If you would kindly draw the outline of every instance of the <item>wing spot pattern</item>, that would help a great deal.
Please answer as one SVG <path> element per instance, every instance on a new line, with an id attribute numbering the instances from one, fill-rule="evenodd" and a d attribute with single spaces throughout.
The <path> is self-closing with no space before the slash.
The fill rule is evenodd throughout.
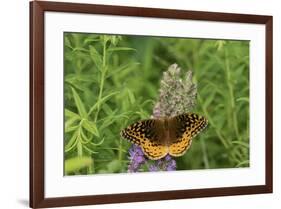
<path id="1" fill-rule="evenodd" d="M 176 139 L 168 146 L 160 143 L 155 127 L 155 123 L 156 119 L 150 119 L 145 121 L 141 121 L 136 123 L 121 131 L 121 136 L 138 145 L 140 145 L 144 152 L 147 157 L 153 160 L 159 159 L 163 157 L 169 152 L 172 156 L 179 156 L 183 155 L 190 146 L 192 142 L 192 138 L 198 134 L 201 130 L 207 126 L 207 121 L 206 119 L 195 114 L 183 114 L 175 117 L 175 119 L 177 122 L 175 134 Z"/>

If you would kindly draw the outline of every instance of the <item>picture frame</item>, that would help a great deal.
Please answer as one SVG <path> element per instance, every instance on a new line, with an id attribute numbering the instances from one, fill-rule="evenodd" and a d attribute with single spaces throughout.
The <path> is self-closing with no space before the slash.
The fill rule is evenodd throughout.
<path id="1" fill-rule="evenodd" d="M 72 206 L 96 204 L 118 203 L 162 200 L 209 197 L 218 196 L 272 193 L 273 178 L 272 171 L 273 162 L 272 123 L 273 110 L 272 106 L 273 96 L 272 88 L 273 58 L 273 39 L 272 35 L 273 27 L 273 16 L 238 14 L 195 11 L 174 10 L 164 9 L 116 6 L 55 2 L 39 1 L 34 1 L 30 3 L 30 207 L 35 208 L 40 208 L 66 206 Z M 46 148 L 48 145 L 46 139 L 46 135 L 50 135 L 51 131 L 46 131 L 46 117 L 48 117 L 48 105 L 46 95 L 52 93 L 53 89 L 47 89 L 46 82 L 46 76 L 49 76 L 45 66 L 49 64 L 46 58 L 46 41 L 48 37 L 46 25 L 51 23 L 46 22 L 46 15 L 49 11 L 55 15 L 66 14 L 96 15 L 109 16 L 113 19 L 119 17 L 147 19 L 152 18 L 160 19 L 161 21 L 178 20 L 182 22 L 189 21 L 195 21 L 195 23 L 200 25 L 200 21 L 215 22 L 227 24 L 236 24 L 259 25 L 264 27 L 264 40 L 265 45 L 263 49 L 264 66 L 261 66 L 264 83 L 262 87 L 264 91 L 264 97 L 260 98 L 264 105 L 264 115 L 260 116 L 264 119 L 263 123 L 264 134 L 261 138 L 261 147 L 264 151 L 264 155 L 262 159 L 264 163 L 264 173 L 261 175 L 264 180 L 264 184 L 260 184 L 231 186 L 225 186 L 206 188 L 178 189 L 144 190 L 141 192 L 114 192 L 89 194 L 73 193 L 73 195 L 46 196 L 46 188 L 48 184 L 46 177 L 50 165 L 46 162 Z M 104 176 L 104 179 L 112 178 L 114 181 L 114 175 L 110 176 Z"/>

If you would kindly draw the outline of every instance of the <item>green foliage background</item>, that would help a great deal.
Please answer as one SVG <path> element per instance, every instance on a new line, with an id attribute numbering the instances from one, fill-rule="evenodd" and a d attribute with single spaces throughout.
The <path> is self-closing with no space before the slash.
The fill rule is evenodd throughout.
<path id="1" fill-rule="evenodd" d="M 65 175 L 127 172 L 128 158 L 128 150 L 131 144 L 120 137 L 120 130 L 137 120 L 149 118 L 152 113 L 153 106 L 158 97 L 158 92 L 163 72 L 173 63 L 177 63 L 183 71 L 192 70 L 194 82 L 198 85 L 197 105 L 193 112 L 205 116 L 209 122 L 207 129 L 201 133 L 194 139 L 191 147 L 184 156 L 176 158 L 178 170 L 222 168 L 249 167 L 249 41 L 216 40 L 133 36 L 102 35 L 81 33 L 64 33 L 64 71 L 65 135 L 64 140 L 65 146 Z"/>

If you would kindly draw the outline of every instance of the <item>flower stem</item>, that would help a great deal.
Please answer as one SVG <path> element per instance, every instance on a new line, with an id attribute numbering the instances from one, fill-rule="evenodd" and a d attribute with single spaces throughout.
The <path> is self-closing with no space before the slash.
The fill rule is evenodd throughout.
<path id="1" fill-rule="evenodd" d="M 230 114 L 232 115 L 233 125 L 234 130 L 237 138 L 238 140 L 242 140 L 241 139 L 239 132 L 237 121 L 237 118 L 235 104 L 235 98 L 233 88 L 232 81 L 231 83 L 230 69 L 229 60 L 227 59 L 228 55 L 228 52 L 226 48 L 225 50 L 225 57 L 226 57 L 225 61 L 226 75 L 226 79 L 229 92 L 230 102 Z"/>
<path id="2" fill-rule="evenodd" d="M 100 82 L 99 93 L 97 103 L 98 103 L 97 110 L 95 115 L 94 122 L 98 121 L 97 120 L 100 109 L 100 101 L 102 98 L 103 91 L 105 79 L 107 70 L 106 65 L 106 45 L 107 41 L 104 37 L 103 42 L 103 51 L 102 62 L 101 77 Z"/>
<path id="3" fill-rule="evenodd" d="M 209 163 L 207 151 L 205 141 L 203 138 L 199 138 L 201 139 L 199 140 L 201 145 L 203 156 L 203 160 L 205 167 L 205 169 L 209 169 Z"/>

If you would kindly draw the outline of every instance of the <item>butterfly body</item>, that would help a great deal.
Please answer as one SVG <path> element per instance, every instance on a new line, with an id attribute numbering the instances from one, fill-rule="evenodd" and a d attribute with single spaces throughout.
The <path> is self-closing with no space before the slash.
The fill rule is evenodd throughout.
<path id="1" fill-rule="evenodd" d="M 186 113 L 188 114 L 183 114 L 173 117 L 168 117 L 153 119 L 139 121 L 129 126 L 121 131 L 121 136 L 125 138 L 135 144 L 140 146 L 145 154 L 149 159 L 156 160 L 164 157 L 168 154 L 178 157 L 183 155 L 190 146 L 192 141 L 192 138 L 207 126 L 207 120 L 203 117 L 193 113 Z"/>

